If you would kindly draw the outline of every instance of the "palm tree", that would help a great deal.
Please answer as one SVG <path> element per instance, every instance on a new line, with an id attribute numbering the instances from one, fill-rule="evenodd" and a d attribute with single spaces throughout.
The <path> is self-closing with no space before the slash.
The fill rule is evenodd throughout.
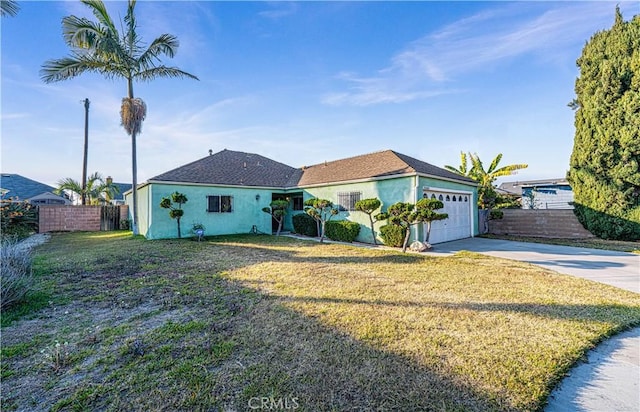
<path id="1" fill-rule="evenodd" d="M 120 112 L 122 125 L 131 137 L 132 157 L 132 213 L 133 221 L 132 228 L 134 236 L 138 234 L 137 191 L 137 170 L 136 137 L 141 131 L 142 123 L 146 116 L 146 104 L 139 98 L 134 97 L 133 86 L 134 81 L 150 81 L 160 77 L 198 79 L 197 77 L 175 67 L 169 67 L 159 64 L 161 56 L 165 55 L 173 59 L 179 45 L 177 38 L 169 34 L 162 34 L 151 42 L 146 49 L 136 30 L 137 26 L 134 11 L 136 0 L 129 0 L 122 33 L 119 33 L 102 0 L 82 0 L 83 4 L 90 8 L 97 21 L 71 16 L 64 17 L 62 23 L 64 40 L 71 49 L 71 55 L 60 59 L 47 60 L 41 68 L 41 78 L 46 83 L 68 80 L 86 72 L 98 73 L 109 79 L 119 78 L 127 81 L 127 97 L 123 98 Z"/>
<path id="2" fill-rule="evenodd" d="M 71 178 L 67 178 L 63 179 L 58 182 L 58 187 L 54 192 L 59 195 L 66 191 L 67 192 L 71 192 L 80 198 L 85 197 L 90 205 L 96 205 L 110 202 L 119 192 L 119 188 L 113 184 L 112 180 L 109 178 L 105 181 L 101 175 L 97 172 L 95 172 L 87 179 L 85 187 L 81 183 Z"/>
<path id="3" fill-rule="evenodd" d="M 13 0 L 0 0 L 0 8 L 1 16 L 3 17 L 8 16 L 12 16 L 10 17 L 16 16 L 20 8 L 17 2 Z"/>
<path id="4" fill-rule="evenodd" d="M 471 168 L 467 168 L 467 158 L 465 153 L 461 151 L 461 165 L 457 168 L 447 165 L 444 167 L 448 170 L 454 173 L 471 178 L 479 183 L 479 207 L 488 209 L 493 206 L 497 195 L 493 187 L 493 182 L 499 177 L 506 176 L 514 174 L 518 170 L 528 168 L 528 164 L 514 164 L 505 166 L 498 168 L 498 165 L 503 155 L 500 153 L 493 159 L 488 169 L 485 170 L 482 162 L 477 154 L 468 153 L 471 164 Z"/>

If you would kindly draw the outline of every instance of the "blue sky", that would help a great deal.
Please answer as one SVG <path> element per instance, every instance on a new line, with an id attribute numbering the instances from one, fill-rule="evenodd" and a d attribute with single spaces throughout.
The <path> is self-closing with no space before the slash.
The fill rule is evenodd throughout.
<path id="1" fill-rule="evenodd" d="M 141 37 L 148 42 L 164 32 L 176 35 L 181 43 L 176 57 L 163 62 L 197 75 L 201 80 L 165 79 L 136 84 L 133 92 L 147 103 L 148 115 L 138 139 L 138 182 L 142 182 L 154 176 L 223 149 L 257 153 L 295 167 L 391 149 L 439 166 L 458 165 L 461 151 L 478 153 L 487 165 L 496 154 L 503 153 L 502 164 L 529 163 L 529 168 L 501 181 L 564 177 L 574 138 L 573 113 L 566 105 L 574 98 L 574 84 L 578 71 L 575 63 L 586 41 L 597 31 L 612 27 L 616 2 L 234 2 L 139 1 L 136 12 Z M 1 18 L 1 58 L 2 172 L 19 174 L 54 186 L 61 178 L 81 179 L 84 130 L 84 98 L 91 100 L 88 172 L 96 171 L 119 182 L 131 182 L 130 138 L 119 124 L 120 101 L 126 93 L 126 82 L 86 74 L 65 82 L 44 85 L 38 74 L 43 61 L 69 54 L 61 34 L 61 19 L 66 15 L 90 16 L 79 1 L 18 1 L 21 9 L 16 17 Z M 619 3 L 625 20 L 640 12 L 638 1 Z M 125 2 L 107 2 L 112 17 L 126 14 Z"/>

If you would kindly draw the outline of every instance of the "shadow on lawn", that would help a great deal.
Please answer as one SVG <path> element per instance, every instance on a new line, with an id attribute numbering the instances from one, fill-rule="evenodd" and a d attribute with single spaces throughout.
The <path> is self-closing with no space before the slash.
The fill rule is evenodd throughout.
<path id="1" fill-rule="evenodd" d="M 479 312 L 511 312 L 529 314 L 549 318 L 580 321 L 610 322 L 614 318 L 622 319 L 628 315 L 629 307 L 618 305 L 585 305 L 563 304 L 521 303 L 481 302 L 457 303 L 435 302 L 400 301 L 370 300 L 356 299 L 322 298 L 309 296 L 301 297 L 292 297 L 286 296 L 279 298 L 285 301 L 299 301 L 307 303 L 324 303 L 347 304 L 374 306 L 428 308 L 433 307 L 456 310 L 464 309 Z M 640 306 L 637 311 L 640 317 Z"/>
<path id="2" fill-rule="evenodd" d="M 255 397 L 294 398 L 304 411 L 335 411 L 358 410 L 399 411 L 411 410 L 432 411 L 462 411 L 517 410 L 508 400 L 496 395 L 497 399 L 466 384 L 442 362 L 438 369 L 424 367 L 417 362 L 402 356 L 377 349 L 279 304 L 279 298 L 263 300 L 251 313 L 243 345 L 245 356 L 239 361 L 245 366 L 243 395 L 238 406 L 249 405 Z M 522 409 L 530 409 L 534 405 L 526 405 Z"/>
<path id="3" fill-rule="evenodd" d="M 303 297 L 296 298 L 267 295 L 259 286 L 249 288 L 246 282 L 230 280 L 219 273 L 263 262 L 274 261 L 354 264 L 378 262 L 404 264 L 434 259 L 423 256 L 397 253 L 363 254 L 356 247 L 338 255 L 329 248 L 325 256 L 305 256 L 304 247 L 318 247 L 299 241 L 271 239 L 261 244 L 268 237 L 245 238 L 236 243 L 232 237 L 205 243 L 186 243 L 178 241 L 131 242 L 113 252 L 111 257 L 87 255 L 87 270 L 80 270 L 64 262 L 55 267 L 66 275 L 48 272 L 56 282 L 64 282 L 71 299 L 85 299 L 88 308 L 96 307 L 94 296 L 102 294 L 100 306 L 116 308 L 113 315 L 123 313 L 118 305 L 124 301 L 135 307 L 153 301 L 166 306 L 158 316 L 165 322 L 185 323 L 187 318 L 206 324 L 206 328 L 158 343 L 138 358 L 120 358 L 112 367 L 123 371 L 110 381 L 92 372 L 74 382 L 79 397 L 85 389 L 101 385 L 105 392 L 89 400 L 86 409 L 107 409 L 114 406 L 122 410 L 250 410 L 264 398 L 299 405 L 299 410 L 316 411 L 372 410 L 472 411 L 499 410 L 535 410 L 541 407 L 546 393 L 539 389 L 530 393 L 514 393 L 506 388 L 481 389 L 453 371 L 445 359 L 435 359 L 430 368 L 413 359 L 378 349 L 285 306 L 288 301 L 299 300 L 305 302 L 422 307 L 434 306 L 479 311 L 511 311 L 564 319 L 593 320 L 610 320 L 617 306 L 489 303 L 459 303 L 368 300 Z M 236 345 L 227 359 L 217 358 L 206 349 L 205 334 L 209 340 L 221 335 Z M 128 256 L 136 256 L 127 270 L 122 270 L 116 263 Z M 154 330 L 139 331 L 141 341 L 150 342 Z M 182 313 L 185 319 L 161 318 L 172 310 Z M 137 382 L 127 368 L 143 372 L 144 381 Z M 49 391 L 64 392 L 54 386 Z M 3 383 L 11 390 L 10 380 Z M 158 366 L 152 364 L 155 355 Z"/>

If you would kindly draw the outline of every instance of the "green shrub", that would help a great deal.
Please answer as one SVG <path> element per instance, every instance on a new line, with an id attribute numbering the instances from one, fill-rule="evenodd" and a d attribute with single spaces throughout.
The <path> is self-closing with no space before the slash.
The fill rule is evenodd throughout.
<path id="1" fill-rule="evenodd" d="M 292 219 L 294 231 L 295 233 L 307 236 L 315 237 L 318 236 L 317 225 L 316 221 L 312 217 L 305 213 L 301 213 L 299 214 L 293 215 Z"/>
<path id="2" fill-rule="evenodd" d="M 349 242 L 349 243 L 353 242 L 358 235 L 360 230 L 360 224 L 346 220 L 341 220 L 339 221 L 330 221 L 326 222 L 325 230 L 327 238 L 337 241 Z"/>
<path id="3" fill-rule="evenodd" d="M 604 239 L 622 240 L 635 241 L 640 239 L 640 208 L 637 207 L 628 212 L 626 218 L 624 218 L 598 211 L 580 204 L 574 203 L 574 213 L 583 226 L 597 237 Z"/>
<path id="4" fill-rule="evenodd" d="M 129 219 L 125 219 L 120 221 L 120 230 L 131 230 L 131 222 Z"/>
<path id="5" fill-rule="evenodd" d="M 13 237 L 19 239 L 25 238 L 32 234 L 37 232 L 38 228 L 38 216 L 37 207 L 27 202 L 12 202 L 9 200 L 3 200 L 0 205 L 0 229 L 3 237 Z"/>
<path id="6" fill-rule="evenodd" d="M 33 285 L 31 256 L 28 248 L 22 247 L 13 239 L 5 239 L 0 242 L 0 307 L 3 311 L 22 301 Z"/>
<path id="7" fill-rule="evenodd" d="M 393 247 L 402 247 L 404 242 L 405 233 L 406 229 L 402 227 L 397 225 L 392 225 L 391 224 L 380 227 L 380 235 L 382 238 L 385 245 Z"/>

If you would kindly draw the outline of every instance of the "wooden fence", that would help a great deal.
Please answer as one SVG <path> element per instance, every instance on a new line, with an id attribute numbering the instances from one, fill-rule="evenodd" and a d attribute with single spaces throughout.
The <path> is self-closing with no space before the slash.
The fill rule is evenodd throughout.
<path id="1" fill-rule="evenodd" d="M 128 220 L 128 206 L 124 205 L 118 206 L 74 206 L 52 205 L 39 205 L 39 233 L 53 232 L 58 231 L 102 231 L 119 230 L 121 227 L 121 222 Z"/>

